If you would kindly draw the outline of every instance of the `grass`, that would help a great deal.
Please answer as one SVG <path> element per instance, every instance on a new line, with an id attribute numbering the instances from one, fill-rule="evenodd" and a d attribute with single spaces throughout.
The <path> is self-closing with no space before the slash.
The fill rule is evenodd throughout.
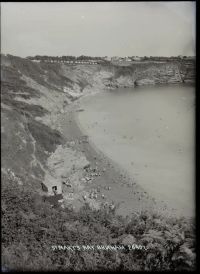
<path id="1" fill-rule="evenodd" d="M 75 212 L 70 209 L 63 209 L 59 207 L 51 208 L 49 202 L 44 202 L 40 196 L 27 189 L 25 186 L 19 186 L 10 181 L 3 182 L 2 193 L 2 266 L 11 270 L 25 271 L 29 270 L 60 271 L 93 271 L 98 270 L 106 271 L 110 270 L 121 271 L 134 271 L 138 270 L 147 271 L 162 271 L 195 270 L 195 224 L 183 218 L 177 219 L 174 218 L 166 219 L 158 215 L 150 214 L 144 212 L 137 216 L 130 218 L 126 218 L 118 216 L 113 211 L 102 209 L 95 211 L 89 208 L 87 204 L 81 208 L 79 212 Z M 88 251 L 67 251 L 59 250 L 53 251 L 52 245 L 80 246 L 85 245 L 122 245 L 122 240 L 131 234 L 135 239 L 136 243 L 148 247 L 148 250 L 131 250 L 127 249 L 118 251 L 92 250 Z"/>
<path id="2" fill-rule="evenodd" d="M 28 128 L 33 137 L 40 146 L 41 148 L 41 150 L 51 152 L 55 151 L 55 150 L 57 146 L 58 145 L 63 143 L 63 138 L 60 133 L 56 130 L 54 130 L 47 126 L 39 122 L 32 119 L 30 120 L 29 118 L 28 127 Z"/>

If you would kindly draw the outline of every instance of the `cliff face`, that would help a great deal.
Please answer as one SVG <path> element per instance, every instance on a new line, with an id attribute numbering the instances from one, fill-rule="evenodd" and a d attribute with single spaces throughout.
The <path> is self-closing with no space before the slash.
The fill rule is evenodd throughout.
<path id="1" fill-rule="evenodd" d="M 84 94 L 88 94 L 100 90 L 121 87 L 133 87 L 137 85 L 177 83 L 185 81 L 194 81 L 195 71 L 195 64 L 191 63 L 163 63 L 157 64 L 153 63 L 137 64 L 127 67 L 122 67 L 110 65 L 78 65 L 72 66 L 64 64 L 49 63 L 35 63 L 29 60 L 9 55 L 9 56 L 1 55 L 1 83 L 2 87 L 1 102 L 1 120 L 2 126 L 1 131 L 2 143 L 2 173 L 6 181 L 11 179 L 20 184 L 24 182 L 36 190 L 41 188 L 41 182 L 43 182 L 47 168 L 47 160 L 56 149 L 58 145 L 63 145 L 66 141 L 59 130 L 58 121 L 60 115 L 67 110 L 69 104 Z"/>
<path id="2" fill-rule="evenodd" d="M 76 92 L 77 95 L 88 92 L 95 88 L 99 89 L 121 87 L 131 87 L 136 85 L 155 84 L 165 84 L 172 83 L 191 82 L 195 82 L 195 61 L 188 61 L 159 63 L 153 62 L 145 62 L 134 64 L 125 67 L 112 65 L 70 65 L 59 63 L 36 63 L 29 60 L 9 55 L 9 56 L 2 55 L 2 66 L 4 75 L 8 75 L 9 68 L 16 74 L 15 78 L 21 75 L 26 78 L 26 83 L 29 78 L 41 85 L 51 89 L 52 88 L 66 93 L 66 95 L 70 100 Z"/>
<path id="3" fill-rule="evenodd" d="M 139 63 L 132 65 L 128 67 L 114 67 L 114 72 L 112 77 L 110 83 L 109 83 L 111 87 L 132 86 L 155 84 L 172 84 L 174 83 L 195 82 L 195 61 L 183 61 L 181 62 L 175 62 L 157 63 L 153 62 L 143 63 Z"/>

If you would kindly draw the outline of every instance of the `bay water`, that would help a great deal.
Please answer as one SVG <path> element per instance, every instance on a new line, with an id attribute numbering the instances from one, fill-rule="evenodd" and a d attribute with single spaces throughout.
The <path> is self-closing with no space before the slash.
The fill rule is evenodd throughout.
<path id="1" fill-rule="evenodd" d="M 81 104 L 84 110 L 78 114 L 78 118 L 81 126 L 98 149 L 121 166 L 139 184 L 153 197 L 160 201 L 164 201 L 170 208 L 174 208 L 178 212 L 185 216 L 194 216 L 195 178 L 195 91 L 193 86 L 173 85 L 175 86 L 144 87 L 120 89 L 104 92 L 83 98 Z"/>

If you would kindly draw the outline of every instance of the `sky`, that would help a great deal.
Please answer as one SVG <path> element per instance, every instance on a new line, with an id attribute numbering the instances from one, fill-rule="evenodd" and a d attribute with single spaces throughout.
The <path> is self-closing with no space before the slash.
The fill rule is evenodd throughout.
<path id="1" fill-rule="evenodd" d="M 73 55 L 78 56 L 82 55 L 97 56 L 165 56 L 188 55 L 195 55 L 196 24 L 196 5 L 195 1 L 173 2 L 150 2 L 145 2 L 1 2 L 1 52 L 5 54 L 10 54 L 23 57 L 39 55 L 48 55 L 52 56 Z"/>

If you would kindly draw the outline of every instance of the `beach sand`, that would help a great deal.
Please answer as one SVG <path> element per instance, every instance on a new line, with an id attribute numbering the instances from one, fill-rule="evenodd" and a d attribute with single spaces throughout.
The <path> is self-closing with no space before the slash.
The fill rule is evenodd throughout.
<path id="1" fill-rule="evenodd" d="M 88 197 L 91 190 L 98 189 L 97 196 L 94 203 L 103 204 L 114 204 L 116 207 L 116 213 L 124 216 L 138 213 L 142 211 L 151 211 L 158 212 L 165 215 L 172 215 L 176 213 L 168 209 L 165 203 L 156 201 L 154 197 L 152 197 L 139 185 L 116 163 L 101 152 L 97 148 L 91 141 L 92 140 L 85 141 L 85 136 L 86 134 L 80 124 L 78 118 L 78 112 L 81 108 L 81 101 L 80 99 L 68 106 L 67 111 L 60 116 L 59 121 L 59 126 L 62 133 L 65 137 L 68 143 L 72 142 L 76 143 L 73 149 L 83 154 L 87 159 L 89 161 L 91 170 L 96 169 L 98 176 L 95 176 L 92 181 L 83 183 L 83 191 Z M 78 208 L 85 202 L 79 198 L 79 201 L 74 201 L 73 205 Z"/>

